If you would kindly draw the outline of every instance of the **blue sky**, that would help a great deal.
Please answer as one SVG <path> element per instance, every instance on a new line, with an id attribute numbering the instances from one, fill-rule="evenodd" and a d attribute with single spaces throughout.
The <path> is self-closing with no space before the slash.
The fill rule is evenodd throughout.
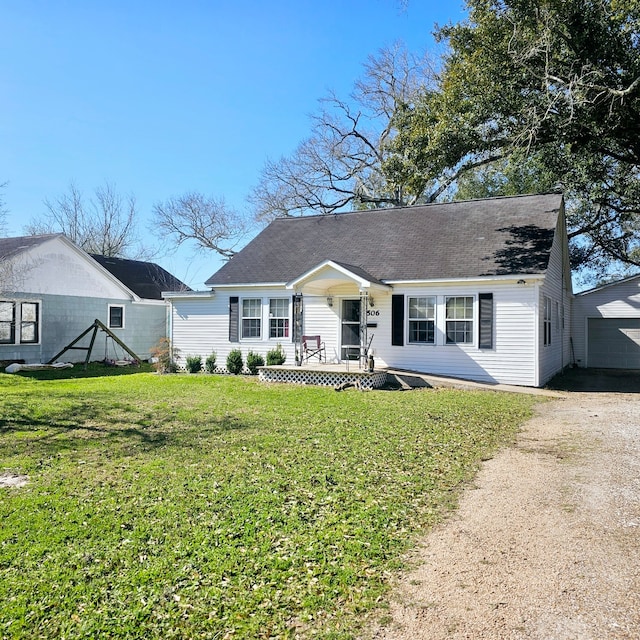
<path id="1" fill-rule="evenodd" d="M 403 11 L 400 0 L 275 0 L 265 2 L 243 0 L 170 2 L 145 0 L 4 0 L 0 25 L 0 182 L 9 181 L 4 196 L 8 210 L 8 235 L 22 235 L 24 225 L 45 211 L 43 201 L 63 195 L 72 181 L 88 197 L 96 187 L 111 182 L 120 194 L 134 194 L 138 202 L 140 233 L 148 236 L 148 219 L 154 203 L 192 190 L 222 198 L 239 210 L 247 209 L 246 199 L 266 160 L 290 154 L 310 130 L 309 116 L 329 90 L 346 97 L 369 55 L 400 40 L 412 51 L 436 50 L 431 33 L 434 26 L 463 18 L 463 2 L 410 0 Z M 212 254 L 194 256 L 190 248 L 171 255 L 158 256 L 157 262 L 197 289 L 222 263 Z"/>

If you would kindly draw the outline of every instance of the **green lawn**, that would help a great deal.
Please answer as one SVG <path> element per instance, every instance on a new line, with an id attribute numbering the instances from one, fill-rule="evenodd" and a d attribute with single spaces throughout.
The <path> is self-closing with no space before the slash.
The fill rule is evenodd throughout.
<path id="1" fill-rule="evenodd" d="M 0 473 L 28 474 L 30 481 L 24 488 L 0 488 L 0 638 L 352 638 L 360 623 L 388 591 L 389 580 L 417 535 L 454 506 L 462 483 L 472 477 L 479 463 L 511 438 L 535 402 L 528 395 L 454 391 L 364 392 L 284 385 L 264 386 L 254 378 L 197 375 L 160 376 L 150 373 L 98 377 L 94 377 L 46 379 L 47 375 L 11 376 L 0 373 Z"/>

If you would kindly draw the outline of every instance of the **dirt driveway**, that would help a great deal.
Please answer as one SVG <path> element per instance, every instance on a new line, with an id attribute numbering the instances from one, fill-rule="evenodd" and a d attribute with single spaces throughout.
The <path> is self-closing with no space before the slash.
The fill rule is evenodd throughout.
<path id="1" fill-rule="evenodd" d="M 535 417 L 524 426 L 515 446 L 505 450 L 484 465 L 473 486 L 465 492 L 458 511 L 448 521 L 426 536 L 412 558 L 415 567 L 400 578 L 392 598 L 389 618 L 366 635 L 377 640 L 501 639 L 594 640 L 640 638 L 640 394 L 583 391 L 541 404 Z M 627 388 L 614 380 L 615 389 Z M 587 388 L 598 386 L 587 381 Z"/>

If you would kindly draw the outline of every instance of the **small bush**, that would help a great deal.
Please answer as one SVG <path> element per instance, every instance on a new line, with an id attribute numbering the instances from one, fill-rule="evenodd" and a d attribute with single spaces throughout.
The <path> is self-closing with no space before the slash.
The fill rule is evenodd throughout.
<path id="1" fill-rule="evenodd" d="M 240 349 L 234 349 L 228 354 L 226 364 L 227 371 L 232 374 L 237 375 L 242 372 L 244 365 L 242 355 Z"/>
<path id="2" fill-rule="evenodd" d="M 275 349 L 269 350 L 266 357 L 266 365 L 283 365 L 286 359 L 286 355 L 282 349 L 281 343 L 278 343 Z"/>
<path id="3" fill-rule="evenodd" d="M 206 358 L 205 363 L 205 368 L 208 373 L 215 373 L 216 363 L 216 357 L 217 357 L 215 352 L 213 352 Z"/>
<path id="4" fill-rule="evenodd" d="M 186 368 L 189 373 L 199 373 L 202 369 L 202 359 L 200 355 L 196 356 L 187 356 L 186 361 Z"/>
<path id="5" fill-rule="evenodd" d="M 247 358 L 246 365 L 252 375 L 256 375 L 258 372 L 258 367 L 264 366 L 265 362 L 263 357 L 259 354 L 249 351 Z"/>
<path id="6" fill-rule="evenodd" d="M 163 337 L 150 349 L 150 353 L 154 369 L 159 373 L 163 374 L 168 373 L 176 373 L 178 369 L 175 359 L 180 351 L 176 348 L 172 347 L 169 338 Z"/>

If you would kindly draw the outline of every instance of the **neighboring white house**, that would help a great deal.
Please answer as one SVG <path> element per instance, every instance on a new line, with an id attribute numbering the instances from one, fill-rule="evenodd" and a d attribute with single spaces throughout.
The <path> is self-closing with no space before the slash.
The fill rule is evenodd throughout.
<path id="1" fill-rule="evenodd" d="M 164 293 L 171 305 L 170 338 L 183 359 L 189 355 L 205 356 L 215 351 L 222 366 L 230 349 L 240 348 L 245 358 L 250 350 L 264 355 L 280 343 L 292 365 L 300 355 L 301 335 L 321 335 L 329 361 L 342 362 L 370 346 L 377 367 L 398 368 L 490 382 L 540 386 L 571 363 L 570 334 L 571 283 L 563 198 L 557 193 L 351 212 L 332 215 L 276 219 L 207 281 L 210 291 Z"/>
<path id="2" fill-rule="evenodd" d="M 0 362 L 24 361 L 30 363 L 45 363 L 73 341 L 97 319 L 102 322 L 140 358 L 149 358 L 149 349 L 167 334 L 167 304 L 161 297 L 161 290 L 187 288 L 181 282 L 157 265 L 145 262 L 89 255 L 61 234 L 0 239 Z M 94 345 L 92 360 L 128 356 L 116 345 L 111 344 L 103 333 L 100 342 Z M 84 361 L 87 351 L 73 350 L 64 354 L 64 361 L 79 362 Z M 86 341 L 77 344 L 88 346 Z"/>
<path id="3" fill-rule="evenodd" d="M 572 338 L 575 361 L 580 367 L 603 368 L 640 369 L 640 274 L 632 277 L 577 294 L 573 302 L 574 316 L 572 327 Z"/>

